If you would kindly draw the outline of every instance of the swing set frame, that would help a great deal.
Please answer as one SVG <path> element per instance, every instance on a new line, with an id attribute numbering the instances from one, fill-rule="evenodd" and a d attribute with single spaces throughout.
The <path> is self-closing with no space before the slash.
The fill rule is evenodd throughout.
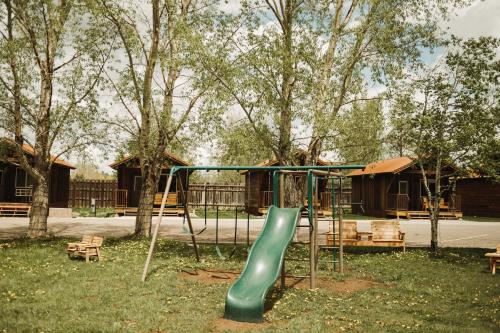
<path id="1" fill-rule="evenodd" d="M 153 254 L 169 192 L 173 178 L 177 172 L 184 170 L 188 171 L 253 171 L 257 170 L 264 171 L 274 171 L 273 176 L 273 204 L 279 207 L 284 207 L 284 175 L 287 173 L 307 173 L 308 202 L 310 203 L 308 208 L 310 256 L 310 274 L 311 288 L 315 288 L 315 273 L 317 269 L 317 256 L 319 248 L 316 241 L 317 235 L 318 214 L 314 207 L 314 203 L 313 199 L 317 194 L 317 181 L 318 177 L 344 177 L 339 173 L 335 173 L 331 170 L 343 170 L 364 169 L 364 165 L 337 165 L 333 166 L 173 166 L 170 171 L 166 186 L 163 194 L 157 222 L 154 229 L 141 280 L 145 281 Z M 187 203 L 187 195 L 184 189 L 182 182 L 179 183 L 185 213 L 191 239 L 197 261 L 201 261 L 198 248 Z M 342 273 L 343 265 L 342 257 L 343 253 L 342 232 L 339 232 L 339 266 Z M 281 281 L 284 285 L 284 262 Z M 316 189 L 316 195 L 313 197 L 313 190 Z M 334 209 L 334 200 L 332 200 L 332 209 Z M 340 224 L 342 220 L 340 211 Z M 338 224 L 341 231 L 342 225 Z"/>

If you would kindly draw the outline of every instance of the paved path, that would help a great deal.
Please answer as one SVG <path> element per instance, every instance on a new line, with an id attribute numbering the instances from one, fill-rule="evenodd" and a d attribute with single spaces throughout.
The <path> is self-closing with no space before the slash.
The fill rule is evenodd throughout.
<path id="1" fill-rule="evenodd" d="M 439 245 L 445 247 L 470 247 L 493 248 L 500 244 L 500 222 L 442 221 L 439 225 Z M 49 218 L 48 224 L 50 233 L 57 236 L 81 237 L 84 233 L 97 234 L 107 237 L 121 237 L 134 232 L 135 217 L 103 218 L 81 218 Z M 430 222 L 421 220 L 411 221 L 401 220 L 401 230 L 406 232 L 407 246 L 428 246 L 430 242 Z M 21 237 L 27 232 L 28 218 L 0 218 L 0 239 L 7 239 Z M 188 229 L 182 225 L 182 218 L 172 217 L 165 217 L 160 230 L 160 236 L 164 237 L 189 240 L 189 236 L 184 231 Z M 219 238 L 221 242 L 232 242 L 234 235 L 234 220 L 226 219 L 220 219 L 219 224 L 220 231 Z M 201 242 L 213 242 L 215 238 L 215 219 L 208 219 L 207 229 L 196 238 Z M 263 219 L 250 219 L 249 237 L 251 241 L 257 237 L 263 225 Z M 245 218 L 238 222 L 237 238 L 239 242 L 245 242 L 247 237 L 247 222 Z M 370 231 L 370 222 L 361 219 L 358 223 L 358 231 Z M 193 219 L 195 232 L 204 228 L 204 219 Z M 307 228 L 299 228 L 299 240 L 305 240 L 307 236 Z M 319 233 L 325 233 L 328 228 L 328 221 L 320 222 Z M 319 235 L 320 244 L 325 242 L 325 236 Z M 303 219 L 301 223 L 307 226 L 307 220 Z"/>

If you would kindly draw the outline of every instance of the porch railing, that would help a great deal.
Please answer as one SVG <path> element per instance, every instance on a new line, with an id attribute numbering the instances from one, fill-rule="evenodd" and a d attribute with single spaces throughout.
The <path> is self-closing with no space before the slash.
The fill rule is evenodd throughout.
<path id="1" fill-rule="evenodd" d="M 320 199 L 321 209 L 324 210 L 331 210 L 332 206 L 332 196 L 330 191 L 326 192 L 322 192 L 318 195 L 320 195 Z M 339 192 L 335 192 L 335 206 L 339 206 L 339 199 L 340 201 L 340 205 L 345 206 L 350 206 L 351 204 L 351 192 L 343 192 L 341 197 Z"/>
<path id="2" fill-rule="evenodd" d="M 453 195 L 449 197 L 449 199 L 448 206 L 450 211 L 461 211 L 461 196 L 459 195 Z"/>
<path id="3" fill-rule="evenodd" d="M 115 207 L 127 207 L 128 197 L 128 191 L 125 189 L 117 189 L 115 193 Z"/>
<path id="4" fill-rule="evenodd" d="M 387 209 L 392 210 L 399 210 L 403 211 L 408 210 L 409 206 L 409 196 L 406 194 L 388 194 L 387 199 Z"/>
<path id="5" fill-rule="evenodd" d="M 18 197 L 26 197 L 31 198 L 32 196 L 33 190 L 32 186 L 28 186 L 24 187 L 16 187 L 15 190 L 15 196 Z"/>

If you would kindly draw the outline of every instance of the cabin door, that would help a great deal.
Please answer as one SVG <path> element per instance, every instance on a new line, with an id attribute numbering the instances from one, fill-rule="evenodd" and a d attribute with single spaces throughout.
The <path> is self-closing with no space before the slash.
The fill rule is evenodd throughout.
<path id="1" fill-rule="evenodd" d="M 133 175 L 130 179 L 129 189 L 130 189 L 128 197 L 128 206 L 131 207 L 138 207 L 139 200 L 142 184 L 142 177 L 139 173 L 138 175 Z"/>
<path id="2" fill-rule="evenodd" d="M 4 183 L 3 170 L 0 170 L 0 202 L 4 201 L 3 196 L 4 198 Z"/>

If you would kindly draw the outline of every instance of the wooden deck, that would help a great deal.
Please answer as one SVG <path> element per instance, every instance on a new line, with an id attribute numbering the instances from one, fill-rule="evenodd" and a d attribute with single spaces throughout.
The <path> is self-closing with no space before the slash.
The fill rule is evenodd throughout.
<path id="1" fill-rule="evenodd" d="M 137 214 L 138 207 L 115 207 L 115 212 L 120 216 L 136 216 Z M 178 207 L 174 208 L 165 208 L 163 214 L 163 216 L 183 216 L 184 214 L 184 209 L 181 207 Z M 160 210 L 161 209 L 157 207 L 153 208 L 153 216 L 158 216 Z"/>
<path id="2" fill-rule="evenodd" d="M 28 217 L 31 206 L 30 204 L 24 203 L 1 202 L 0 202 L 0 216 L 7 217 Z"/>
<path id="3" fill-rule="evenodd" d="M 429 219 L 431 214 L 427 211 L 418 211 L 396 210 L 386 210 L 386 216 L 389 217 L 399 218 L 414 219 Z M 440 211 L 439 216 L 440 219 L 460 219 L 463 217 L 463 213 L 458 211 Z"/>

